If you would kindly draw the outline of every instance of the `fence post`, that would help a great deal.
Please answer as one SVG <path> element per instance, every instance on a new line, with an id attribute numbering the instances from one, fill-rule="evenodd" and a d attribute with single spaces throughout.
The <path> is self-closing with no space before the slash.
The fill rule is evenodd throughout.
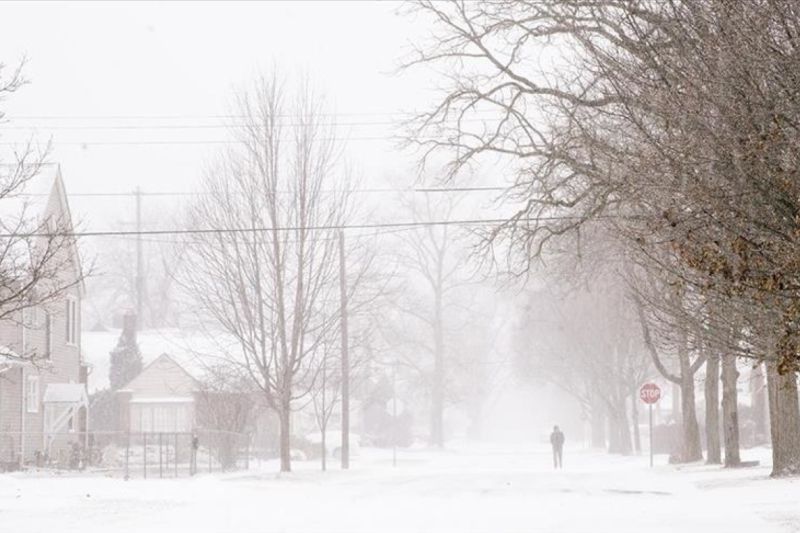
<path id="1" fill-rule="evenodd" d="M 212 471 L 212 457 L 210 439 L 209 437 L 207 440 L 207 447 L 208 461 L 209 468 L 208 470 L 210 474 Z"/>
<path id="2" fill-rule="evenodd" d="M 245 450 L 245 469 L 249 471 L 249 462 L 250 436 L 249 433 L 246 437 Z"/>
<path id="3" fill-rule="evenodd" d="M 160 431 L 159 436 L 159 478 L 163 478 L 163 447 L 162 449 L 163 444 L 162 439 L 163 435 Z"/>
<path id="4" fill-rule="evenodd" d="M 190 449 L 190 461 L 189 465 L 190 471 L 190 475 L 193 476 L 196 474 L 197 468 L 197 453 L 198 449 L 195 446 L 195 441 L 196 437 L 194 433 L 191 434 Z"/>
<path id="5" fill-rule="evenodd" d="M 148 478 L 147 477 L 147 433 L 142 433 L 143 439 L 143 471 L 144 479 Z"/>
<path id="6" fill-rule="evenodd" d="M 178 433 L 174 433 L 174 466 L 175 478 L 178 478 Z"/>

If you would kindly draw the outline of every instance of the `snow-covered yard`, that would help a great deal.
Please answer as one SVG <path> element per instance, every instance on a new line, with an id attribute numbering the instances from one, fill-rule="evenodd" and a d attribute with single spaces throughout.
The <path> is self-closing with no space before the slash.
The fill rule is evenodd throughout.
<path id="1" fill-rule="evenodd" d="M 467 447 L 439 452 L 402 451 L 397 469 L 391 466 L 391 452 L 364 449 L 350 471 L 317 472 L 317 463 L 301 463 L 291 475 L 276 476 L 274 463 L 246 472 L 200 476 L 193 479 L 133 480 L 85 476 L 76 477 L 29 474 L 0 475 L 0 531 L 18 533 L 229 532 L 410 532 L 414 531 L 449 532 L 646 532 L 666 531 L 739 532 L 800 531 L 800 480 L 769 480 L 767 466 L 730 471 L 700 465 L 678 468 L 662 465 L 649 470 L 646 456 L 623 458 L 566 449 L 564 471 L 552 471 L 548 450 L 499 447 Z M 768 453 L 749 451 L 746 458 L 756 458 L 767 461 Z"/>

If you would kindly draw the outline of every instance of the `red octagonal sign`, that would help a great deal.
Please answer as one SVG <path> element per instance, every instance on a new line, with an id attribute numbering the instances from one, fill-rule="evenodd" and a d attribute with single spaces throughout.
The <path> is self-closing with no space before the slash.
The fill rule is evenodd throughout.
<path id="1" fill-rule="evenodd" d="M 641 386 L 640 393 L 640 398 L 644 403 L 651 404 L 657 403 L 661 396 L 661 391 L 659 387 L 654 383 L 647 383 Z"/>

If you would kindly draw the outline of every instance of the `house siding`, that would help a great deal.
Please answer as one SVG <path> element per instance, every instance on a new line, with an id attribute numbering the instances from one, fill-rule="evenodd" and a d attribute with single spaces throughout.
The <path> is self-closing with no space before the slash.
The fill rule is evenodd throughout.
<path id="1" fill-rule="evenodd" d="M 20 428 L 21 393 L 22 373 L 21 369 L 15 368 L 0 374 L 0 463 L 14 462 L 18 460 L 21 426 Z"/>
<path id="2" fill-rule="evenodd" d="M 56 383 L 81 383 L 80 323 L 81 315 L 81 287 L 76 285 L 67 290 L 62 297 L 34 310 L 35 322 L 23 330 L 22 319 L 23 313 L 19 312 L 14 316 L 0 322 L 0 343 L 20 354 L 33 357 L 34 364 L 0 373 L 0 461 L 13 454 L 17 460 L 24 449 L 24 461 L 32 461 L 37 451 L 44 451 L 44 406 L 42 402 L 47 386 Z M 46 205 L 44 217 L 62 218 L 70 215 L 65 208 L 64 190 L 59 177 L 54 182 L 50 197 Z M 67 297 L 76 301 L 77 338 L 74 344 L 67 343 L 66 330 L 67 322 L 66 303 Z M 38 413 L 28 413 L 26 402 L 28 376 L 37 376 L 39 381 Z M 63 249 L 60 253 L 67 254 L 56 261 L 65 259 L 69 268 L 60 274 L 62 281 L 75 279 L 79 276 L 80 266 L 76 264 L 76 254 L 74 250 Z M 51 445 L 51 453 L 62 453 L 69 443 L 65 438 Z M 45 316 L 46 311 L 51 315 L 51 350 L 48 350 Z M 24 430 L 27 436 L 22 447 L 20 432 Z M 75 429 L 79 429 L 75 420 Z"/>

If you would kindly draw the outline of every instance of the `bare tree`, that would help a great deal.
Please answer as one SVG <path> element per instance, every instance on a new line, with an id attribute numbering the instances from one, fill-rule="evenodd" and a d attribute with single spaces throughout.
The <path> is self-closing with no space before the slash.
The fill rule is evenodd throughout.
<path id="1" fill-rule="evenodd" d="M 792 2 L 678 0 L 674 2 L 527 1 L 415 3 L 434 25 L 433 39 L 415 51 L 408 64 L 433 64 L 446 70 L 452 83 L 437 106 L 420 117 L 414 137 L 427 155 L 447 149 L 451 174 L 486 153 L 513 157 L 518 164 L 516 198 L 522 202 L 517 213 L 491 235 L 492 244 L 502 239 L 518 252 L 515 266 L 524 271 L 549 246 L 591 222 L 602 223 L 627 240 L 629 251 L 678 278 L 683 288 L 735 307 L 750 330 L 738 329 L 735 338 L 747 332 L 747 347 L 726 354 L 766 360 L 772 371 L 772 417 L 792 439 L 800 422 L 794 386 L 800 351 L 797 243 L 798 184 L 800 99 L 794 89 L 798 58 L 795 35 L 800 27 L 800 13 Z M 773 443 L 773 474 L 779 475 L 800 470 L 800 452 L 783 440 Z M 681 358 L 687 372 L 696 365 Z"/>
<path id="2" fill-rule="evenodd" d="M 341 396 L 341 367 L 337 368 L 337 360 L 331 356 L 327 347 L 323 345 L 323 351 L 320 375 L 319 386 L 315 387 L 311 395 L 314 415 L 320 434 L 320 449 L 321 467 L 323 471 L 327 470 L 327 458 L 328 452 L 327 433 L 330 421 L 336 409 L 336 405 Z"/>
<path id="3" fill-rule="evenodd" d="M 662 352 L 659 348 L 659 342 L 654 337 L 652 324 L 653 318 L 647 316 L 646 308 L 641 299 L 636 297 L 638 316 L 646 347 L 656 368 L 663 377 L 680 387 L 682 444 L 679 457 L 681 461 L 690 462 L 702 459 L 702 452 L 699 427 L 696 413 L 695 396 L 695 375 L 706 361 L 704 352 L 696 351 L 693 356 L 685 324 L 676 328 L 666 327 L 667 334 L 662 333 L 662 338 L 672 332 L 677 332 L 677 337 L 666 342 L 674 351 L 677 361 L 677 371 L 669 369 L 662 359 Z"/>
<path id="4" fill-rule="evenodd" d="M 608 237 L 596 232 L 589 237 L 590 244 L 581 245 L 580 261 L 575 261 L 572 252 L 551 256 L 551 264 L 544 272 L 544 279 L 549 288 L 531 292 L 517 328 L 518 366 L 530 376 L 537 376 L 563 390 L 578 402 L 585 416 L 592 422 L 593 444 L 605 447 L 605 420 L 609 423 L 609 452 L 626 454 L 642 446 L 638 432 L 637 390 L 652 372 L 641 333 L 630 329 L 631 322 L 635 321 L 636 308 L 629 298 L 624 280 L 618 273 L 620 263 Z"/>
<path id="5" fill-rule="evenodd" d="M 232 131 L 237 143 L 221 155 L 205 178 L 205 195 L 190 207 L 188 221 L 192 227 L 209 231 L 195 235 L 187 245 L 183 282 L 203 313 L 236 342 L 228 357 L 240 364 L 257 385 L 280 420 L 280 455 L 282 472 L 291 470 L 291 413 L 297 402 L 308 396 L 319 378 L 322 343 L 338 331 L 340 310 L 338 304 L 339 289 L 336 232 L 347 219 L 350 209 L 348 181 L 338 165 L 339 153 L 331 117 L 323 112 L 323 102 L 306 82 L 296 91 L 291 93 L 277 77 L 261 77 L 250 90 L 238 96 L 237 125 Z"/>
<path id="6" fill-rule="evenodd" d="M 144 237 L 140 239 L 143 248 L 142 277 L 147 281 L 144 286 L 143 317 L 137 317 L 141 328 L 151 327 L 156 328 L 178 326 L 180 317 L 179 292 L 175 279 L 183 260 L 183 243 L 172 237 Z M 87 317 L 107 326 L 110 317 L 122 310 L 135 309 L 137 298 L 137 267 L 135 239 L 101 239 L 104 253 L 98 259 L 97 274 L 90 280 Z M 148 222 L 144 229 L 174 226 L 176 221 L 165 216 L 163 208 L 159 209 L 146 209 L 144 218 Z M 129 229 L 122 220 L 116 224 L 121 229 Z"/>
<path id="7" fill-rule="evenodd" d="M 402 293 L 392 302 L 395 309 L 412 324 L 408 330 L 413 332 L 413 338 L 401 334 L 403 341 L 412 345 L 404 362 L 417 370 L 430 394 L 430 407 L 429 444 L 441 447 L 444 443 L 444 413 L 449 386 L 447 382 L 448 371 L 447 367 L 448 333 L 453 328 L 459 304 L 455 291 L 467 281 L 463 276 L 464 258 L 463 249 L 458 246 L 458 229 L 445 224 L 440 226 L 424 225 L 401 234 L 396 252 L 397 260 L 407 275 Z M 448 220 L 455 212 L 458 202 L 455 198 L 426 194 L 421 198 L 416 198 L 406 201 L 406 210 L 410 215 L 412 221 L 422 223 L 438 220 Z M 391 335 L 396 335 L 401 332 L 393 331 Z M 420 359 L 419 353 L 426 354 Z"/>
<path id="8" fill-rule="evenodd" d="M 247 432 L 250 426 L 255 405 L 255 391 L 251 380 L 237 367 L 218 362 L 206 367 L 204 377 L 199 383 L 199 390 L 196 395 L 197 402 L 198 423 L 202 428 L 211 430 L 209 437 L 217 453 L 217 458 L 224 469 L 235 466 L 239 450 L 247 444 L 245 440 L 249 438 Z"/>
<path id="9" fill-rule="evenodd" d="M 40 178 L 46 178 L 48 186 L 59 171 L 58 167 L 46 162 L 50 149 L 49 145 L 40 150 L 30 142 L 15 150 L 11 157 L 0 158 L 0 320 L 23 324 L 26 312 L 40 308 L 48 309 L 70 290 L 84 282 L 86 271 L 80 263 L 71 220 L 47 215 L 45 205 L 47 198 L 50 191 L 31 191 L 28 185 Z M 9 70 L 7 65 L 0 63 L 0 104 L 27 83 L 22 74 L 23 61 L 16 69 Z M 22 353 L 2 347 L 0 355 L 11 360 L 36 360 L 46 354 Z M 6 114 L 0 108 L 0 134 Z"/>

